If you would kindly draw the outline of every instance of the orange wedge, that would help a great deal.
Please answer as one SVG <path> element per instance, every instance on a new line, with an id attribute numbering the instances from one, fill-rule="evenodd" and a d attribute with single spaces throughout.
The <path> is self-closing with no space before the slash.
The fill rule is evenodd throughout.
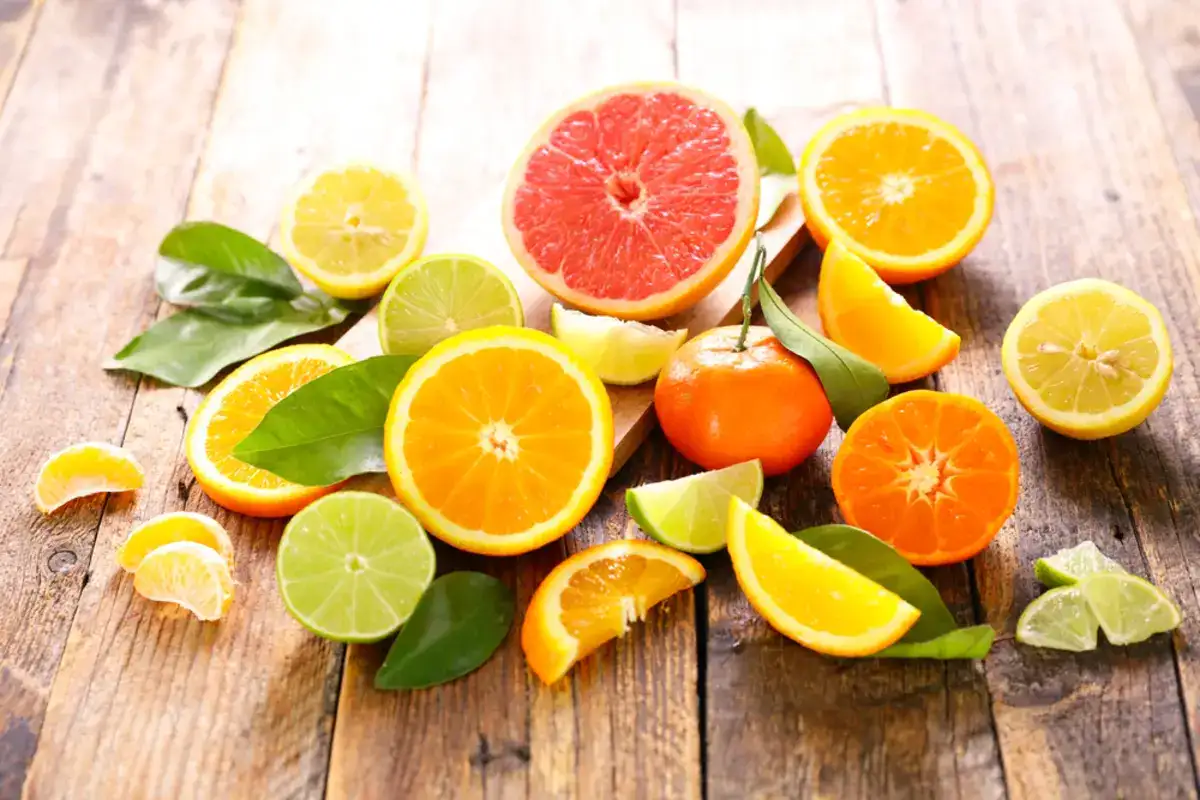
<path id="1" fill-rule="evenodd" d="M 833 240 L 827 248 L 822 262 L 818 292 L 818 306 L 823 328 L 831 339 L 878 366 L 892 384 L 916 380 L 937 371 L 956 357 L 960 347 L 960 337 L 922 312 L 913 308 L 840 240 Z"/>
<path id="2" fill-rule="evenodd" d="M 731 498 L 727 545 L 738 583 L 754 608 L 780 633 L 820 653 L 839 656 L 861 656 L 874 654 L 899 640 L 914 624 L 921 613 L 897 595 L 786 532 L 780 525 L 735 496 Z"/>
<path id="3" fill-rule="evenodd" d="M 74 499 L 95 493 L 131 491 L 142 487 L 145 472 L 132 454 L 122 448 L 99 442 L 88 442 L 72 446 L 51 455 L 41 468 L 35 484 L 34 495 L 36 507 L 43 513 L 50 513 Z"/>
<path id="4" fill-rule="evenodd" d="M 624 635 L 632 621 L 642 621 L 650 609 L 678 592 L 695 586 L 705 579 L 705 570 L 697 560 L 672 548 L 641 540 L 619 540 L 592 547 L 575 554 L 557 566 L 537 589 L 527 611 L 522 628 L 521 644 L 530 668 L 543 682 L 550 684 L 562 678 L 572 666 L 610 640 Z"/>
<path id="5" fill-rule="evenodd" d="M 217 504 L 234 511 L 257 517 L 275 517 L 291 515 L 336 487 L 311 487 L 295 484 L 232 457 L 233 448 L 254 429 L 273 406 L 297 388 L 312 380 L 354 360 L 350 355 L 332 346 L 315 344 L 289 346 L 260 355 L 238 368 L 213 389 L 190 420 L 185 436 L 187 459 L 201 487 Z"/>
<path id="6" fill-rule="evenodd" d="M 992 214 L 994 190 L 988 169 L 976 147 L 957 128 L 925 112 L 882 107 L 861 109 L 832 119 L 813 137 L 802 155 L 800 170 L 800 200 L 812 236 L 823 247 L 836 238 L 844 239 L 848 248 L 872 266 L 888 284 L 911 283 L 940 274 L 964 258 L 983 236 Z"/>
<path id="7" fill-rule="evenodd" d="M 611 407 L 605 388 L 593 371 L 554 338 L 539 331 L 495 325 L 455 336 L 438 344 L 409 369 L 393 397 L 384 432 L 385 457 L 395 492 L 429 532 L 456 548 L 487 555 L 512 555 L 527 552 L 558 538 L 580 521 L 598 498 L 612 462 L 614 434 Z"/>

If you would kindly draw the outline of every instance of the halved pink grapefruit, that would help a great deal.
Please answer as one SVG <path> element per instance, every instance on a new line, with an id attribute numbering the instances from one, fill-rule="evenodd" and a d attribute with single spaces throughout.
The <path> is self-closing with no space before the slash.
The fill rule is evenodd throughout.
<path id="1" fill-rule="evenodd" d="M 516 259 L 539 284 L 562 301 L 590 312 L 637 320 L 662 318 L 690 307 L 713 289 L 733 268 L 753 233 L 759 198 L 758 166 L 751 141 L 737 114 L 724 103 L 700 91 L 669 82 L 616 86 L 585 96 L 553 114 L 532 139 L 510 173 L 503 204 L 503 229 Z"/>

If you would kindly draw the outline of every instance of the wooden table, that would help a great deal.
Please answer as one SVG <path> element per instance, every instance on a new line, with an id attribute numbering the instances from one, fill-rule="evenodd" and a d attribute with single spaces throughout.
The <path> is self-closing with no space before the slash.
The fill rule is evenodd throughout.
<path id="1" fill-rule="evenodd" d="M 1200 660 L 1188 644 L 1200 635 L 1200 437 L 1196 436 L 1200 305 L 1200 9 L 1195 0 L 512 0 L 0 0 L 0 423 L 0 796 L 41 798 L 312 797 L 398 798 L 1085 797 L 1194 797 L 1200 729 Z M 352 157 L 412 166 L 425 186 L 435 228 L 499 183 L 525 138 L 546 112 L 585 90 L 621 80 L 674 76 L 766 114 L 797 151 L 821 120 L 853 106 L 884 103 L 928 109 L 959 124 L 984 150 L 997 180 L 996 216 L 983 242 L 963 265 L 910 295 L 964 338 L 963 354 L 931 384 L 978 397 L 1000 413 L 1020 440 L 1023 497 L 1009 525 L 978 559 L 930 572 L 962 622 L 991 622 L 1000 638 L 985 664 L 826 659 L 780 638 L 749 609 L 722 554 L 705 559 L 711 577 L 550 689 L 527 674 L 515 636 L 475 675 L 432 691 L 380 694 L 370 685 L 381 647 L 343 647 L 311 637 L 285 614 L 274 587 L 274 547 L 283 523 L 248 520 L 216 508 L 195 485 L 180 452 L 183 427 L 200 394 L 101 370 L 99 364 L 164 310 L 150 281 L 156 242 L 180 218 L 219 220 L 268 237 L 287 189 L 303 171 Z M 1025 298 L 1058 281 L 1091 274 L 1123 282 L 1162 308 L 1176 346 L 1175 380 L 1164 404 L 1140 429 L 1107 442 L 1077 443 L 1043 431 L 1018 407 L 1001 374 L 997 348 L 1006 325 Z M 1017 614 L 1037 592 L 1031 560 L 1085 538 L 1166 589 L 1185 610 L 1182 630 L 1135 647 L 1075 655 L 1018 647 L 1011 638 Z M 180 507 L 216 515 L 236 541 L 238 598 L 227 621 L 207 625 L 136 598 L 112 554 L 135 522 Z M 570 550 L 636 532 L 621 503 L 624 487 L 690 471 L 656 434 L 612 482 L 587 520 L 559 544 L 519 559 L 486 560 L 440 552 L 444 562 L 494 573 L 514 587 L 522 607 L 542 576 Z M 46 519 L 34 510 L 29 490 L 47 452 L 86 438 L 125 443 L 147 466 L 147 486 L 133 498 L 94 499 Z M 838 436 L 789 477 L 769 481 L 763 507 L 793 528 L 836 519 L 827 471 Z M 811 316 L 816 259 L 810 251 L 780 281 L 793 307 Z"/>

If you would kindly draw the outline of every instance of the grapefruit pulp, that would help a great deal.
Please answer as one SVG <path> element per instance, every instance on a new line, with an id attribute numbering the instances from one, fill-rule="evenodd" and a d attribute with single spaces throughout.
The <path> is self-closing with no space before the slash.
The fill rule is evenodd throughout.
<path id="1" fill-rule="evenodd" d="M 715 287 L 733 268 L 753 233 L 759 198 L 758 169 L 752 143 L 737 114 L 722 102 L 699 91 L 668 82 L 617 86 L 584 97 L 553 114 L 533 137 L 510 173 L 503 201 L 503 229 L 517 262 L 546 290 L 564 302 L 593 313 L 637 320 L 660 319 L 690 307 Z"/>

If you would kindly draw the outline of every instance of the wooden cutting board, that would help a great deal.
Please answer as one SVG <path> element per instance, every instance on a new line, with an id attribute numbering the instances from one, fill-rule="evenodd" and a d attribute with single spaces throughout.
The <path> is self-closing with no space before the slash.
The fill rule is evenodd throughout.
<path id="1" fill-rule="evenodd" d="M 502 192 L 498 190 L 471 212 L 456 220 L 433 219 L 424 253 L 454 252 L 475 254 L 495 264 L 510 277 L 522 301 L 528 326 L 549 330 L 549 311 L 554 299 L 525 273 L 512 256 L 502 231 L 500 204 Z M 741 297 L 754 248 L 752 244 L 730 275 L 711 293 L 693 308 L 664 321 L 663 326 L 670 329 L 688 329 L 690 337 L 716 326 L 740 322 L 742 318 Z M 618 471 L 645 438 L 653 424 L 652 404 L 653 382 L 633 387 L 608 386 L 613 410 L 615 439 L 612 473 Z M 770 281 L 775 280 L 793 259 L 807 239 L 797 195 L 789 194 L 772 220 L 763 230 L 763 241 L 768 256 L 765 274 Z M 337 345 L 360 359 L 381 354 L 376 311 L 372 310 L 338 341 Z"/>

